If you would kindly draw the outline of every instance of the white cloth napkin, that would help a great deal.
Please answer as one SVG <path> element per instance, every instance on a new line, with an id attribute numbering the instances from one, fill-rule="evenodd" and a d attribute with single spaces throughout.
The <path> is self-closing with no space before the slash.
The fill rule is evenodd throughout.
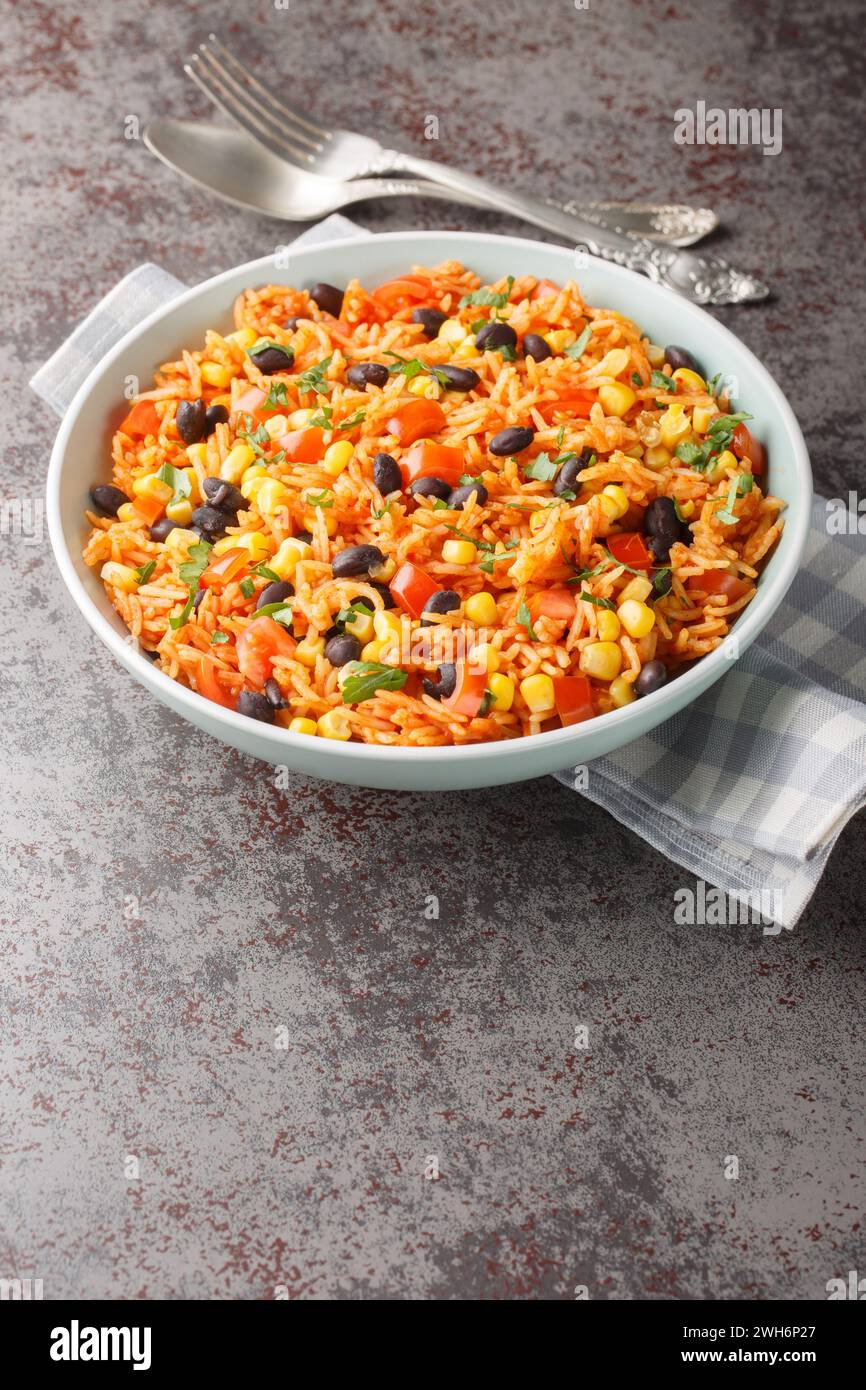
<path id="1" fill-rule="evenodd" d="M 866 800 L 866 540 L 857 530 L 858 517 L 849 513 L 848 534 L 829 534 L 827 501 L 815 499 L 810 542 L 803 566 L 784 602 L 760 638 L 725 675 L 691 705 L 646 736 L 581 769 L 556 774 L 560 782 L 579 791 L 700 880 L 691 903 L 682 899 L 683 919 L 709 923 L 762 921 L 765 934 L 794 927 L 817 885 L 840 831 Z M 102 300 L 29 383 L 61 416 L 93 365 L 128 330 L 187 287 L 158 267 L 147 263 L 131 272 Z M 296 245 L 345 239 L 365 230 L 335 214 L 297 238 Z M 706 884 L 729 895 L 728 914 L 719 918 L 718 894 L 707 893 Z"/>

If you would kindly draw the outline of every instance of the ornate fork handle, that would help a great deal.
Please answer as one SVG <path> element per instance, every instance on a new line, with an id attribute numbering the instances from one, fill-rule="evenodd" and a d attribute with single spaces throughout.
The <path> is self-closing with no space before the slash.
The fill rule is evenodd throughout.
<path id="1" fill-rule="evenodd" d="M 760 281 L 735 269 L 719 258 L 659 245 L 646 238 L 636 240 L 616 231 L 601 228 L 587 220 L 539 200 L 505 190 L 462 170 L 399 152 L 386 150 L 373 161 L 366 172 L 380 174 L 407 172 L 435 181 L 460 193 L 551 230 L 592 254 L 641 273 L 697 303 L 735 303 L 764 298 L 769 291 Z"/>

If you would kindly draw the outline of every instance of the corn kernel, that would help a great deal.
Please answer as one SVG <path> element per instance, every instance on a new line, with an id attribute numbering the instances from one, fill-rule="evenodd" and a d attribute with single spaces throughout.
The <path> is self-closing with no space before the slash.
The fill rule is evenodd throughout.
<path id="1" fill-rule="evenodd" d="M 188 526 L 192 519 L 193 509 L 191 502 L 185 498 L 176 502 L 167 504 L 165 511 L 166 517 L 182 527 Z"/>
<path id="2" fill-rule="evenodd" d="M 624 516 L 628 510 L 629 506 L 629 499 L 625 491 L 620 485 L 611 484 L 604 487 L 601 497 L 606 497 L 615 504 L 616 510 L 612 519 L 617 520 Z"/>
<path id="3" fill-rule="evenodd" d="M 513 681 L 508 677 L 501 674 L 491 674 L 488 683 L 488 688 L 494 697 L 491 709 L 503 712 L 510 710 L 514 699 L 515 689 Z"/>
<path id="4" fill-rule="evenodd" d="M 296 659 L 308 667 L 314 667 L 318 656 L 324 654 L 325 642 L 323 636 L 312 640 L 304 639 L 298 643 L 295 653 Z"/>
<path id="5" fill-rule="evenodd" d="M 347 621 L 344 626 L 346 632 L 357 638 L 362 643 L 368 643 L 374 635 L 373 618 L 371 614 L 356 612 L 355 616 Z"/>
<path id="6" fill-rule="evenodd" d="M 653 469 L 660 469 L 666 466 L 670 463 L 672 456 L 670 450 L 661 444 L 646 450 L 643 461 L 647 466 Z"/>
<path id="7" fill-rule="evenodd" d="M 634 390 L 626 384 L 618 382 L 600 386 L 598 392 L 599 400 L 603 408 L 608 415 L 622 418 L 634 404 L 637 399 Z"/>
<path id="8" fill-rule="evenodd" d="M 118 508 L 117 515 L 118 519 L 124 522 L 129 522 L 137 519 L 137 514 L 133 505 L 131 502 L 125 502 Z"/>
<path id="9" fill-rule="evenodd" d="M 574 330 L 565 328 L 567 329 L 552 330 L 542 336 L 554 353 L 561 353 L 577 339 Z"/>
<path id="10" fill-rule="evenodd" d="M 706 470 L 704 476 L 710 483 L 720 482 L 731 470 L 735 471 L 741 467 L 736 458 L 730 450 L 724 450 L 713 462 L 711 466 Z"/>
<path id="11" fill-rule="evenodd" d="M 408 392 L 417 397 L 438 400 L 441 394 L 441 388 L 435 378 L 422 374 L 412 380 L 407 387 Z"/>
<path id="12" fill-rule="evenodd" d="M 186 447 L 186 455 L 191 465 L 205 466 L 207 458 L 207 445 L 203 442 L 197 442 Z"/>
<path id="13" fill-rule="evenodd" d="M 647 598 L 652 591 L 652 582 L 641 576 L 635 576 L 625 586 L 620 593 L 618 601 L 621 603 L 628 600 L 635 600 L 641 602 Z"/>
<path id="14" fill-rule="evenodd" d="M 166 548 L 178 564 L 185 563 L 188 559 L 188 553 L 191 546 L 198 544 L 201 539 L 197 532 L 187 529 L 176 527 L 170 531 L 165 541 Z"/>
<path id="15" fill-rule="evenodd" d="M 114 561 L 107 561 L 102 567 L 100 573 L 103 581 L 128 593 L 134 593 L 138 587 L 138 582 L 135 571 L 130 567 Z"/>
<path id="16" fill-rule="evenodd" d="M 319 717 L 317 725 L 319 736 L 333 740 L 346 741 L 351 738 L 351 724 L 348 715 L 344 709 L 337 707 Z"/>
<path id="17" fill-rule="evenodd" d="M 237 344 L 245 350 L 249 349 L 257 340 L 257 334 L 252 328 L 244 327 L 226 335 L 226 340 Z"/>
<path id="18" fill-rule="evenodd" d="M 652 629 L 655 623 L 655 613 L 648 605 L 635 599 L 627 599 L 618 606 L 617 615 L 625 631 L 634 639 L 638 639 L 647 635 Z"/>
<path id="19" fill-rule="evenodd" d="M 249 552 L 252 563 L 258 563 L 270 556 L 273 549 L 273 542 L 263 533 L 258 531 L 244 534 L 228 535 L 215 543 L 213 547 L 213 555 L 223 554 L 232 549 L 245 549 Z"/>
<path id="20" fill-rule="evenodd" d="M 380 609 L 375 612 L 373 619 L 373 626 L 376 637 L 383 642 L 392 637 L 401 635 L 402 627 L 400 618 L 396 611 Z"/>
<path id="21" fill-rule="evenodd" d="M 268 417 L 264 422 L 265 428 L 271 440 L 276 440 L 283 436 L 289 430 L 288 417 L 278 414 Z"/>
<path id="22" fill-rule="evenodd" d="M 347 440 L 341 440 L 331 444 L 326 450 L 322 462 L 323 469 L 332 477 L 338 477 L 347 467 L 353 456 L 354 448 L 351 442 Z"/>
<path id="23" fill-rule="evenodd" d="M 168 502 L 173 495 L 173 488 L 155 473 L 151 473 L 139 477 L 134 480 L 132 486 L 133 493 L 137 496 L 152 498 L 163 503 Z"/>
<path id="24" fill-rule="evenodd" d="M 455 360 L 463 360 L 475 357 L 480 353 L 471 334 L 457 346 L 452 355 Z"/>
<path id="25" fill-rule="evenodd" d="M 614 642 L 602 641 L 588 644 L 581 651 L 579 661 L 580 670 L 597 680 L 611 681 L 619 675 L 622 663 L 622 654 L 619 645 Z"/>
<path id="26" fill-rule="evenodd" d="M 306 510 L 303 514 L 304 529 L 314 533 L 317 526 L 317 519 L 320 515 L 324 515 L 325 531 L 329 537 L 335 535 L 337 528 L 337 521 L 330 510 L 324 509 Z"/>
<path id="27" fill-rule="evenodd" d="M 459 320 L 451 318 L 444 321 L 440 328 L 436 339 L 442 343 L 453 348 L 461 344 L 468 335 L 467 330 Z"/>
<path id="28" fill-rule="evenodd" d="M 680 441 L 688 434 L 691 427 L 689 416 L 685 412 L 682 405 L 674 403 L 670 405 L 658 421 L 658 425 L 661 443 L 672 451 Z"/>
<path id="29" fill-rule="evenodd" d="M 485 626 L 492 625 L 497 619 L 497 607 L 495 599 L 489 592 L 483 591 L 473 595 L 465 601 L 465 614 L 467 618 L 478 625 Z"/>
<path id="30" fill-rule="evenodd" d="M 664 348 L 658 345 L 649 343 L 646 348 L 646 357 L 651 367 L 660 369 L 663 365 L 665 360 L 665 355 Z"/>
<path id="31" fill-rule="evenodd" d="M 221 388 L 227 387 L 231 380 L 232 374 L 228 368 L 220 364 L 209 361 L 205 361 L 200 364 L 201 378 L 207 384 Z"/>
<path id="32" fill-rule="evenodd" d="M 220 478 L 233 484 L 237 484 L 247 468 L 253 463 L 256 457 L 255 451 L 248 444 L 240 443 L 234 446 L 224 460 L 220 469 Z"/>
<path id="33" fill-rule="evenodd" d="M 554 687 L 551 677 L 543 673 L 538 673 L 523 679 L 520 683 L 520 692 L 522 697 L 532 714 L 542 714 L 553 710 L 555 706 Z"/>
<path id="34" fill-rule="evenodd" d="M 529 527 L 531 532 L 536 532 L 544 527 L 548 519 L 548 513 L 546 508 L 538 508 L 531 513 L 529 519 Z"/>
<path id="35" fill-rule="evenodd" d="M 292 719 L 288 726 L 290 732 L 307 735 L 312 737 L 317 735 L 318 730 L 316 721 L 308 718 L 297 717 Z"/>
<path id="36" fill-rule="evenodd" d="M 240 489 L 242 496 L 252 503 L 256 502 L 260 488 L 267 479 L 267 473 L 265 467 L 254 469 L 249 469 L 241 482 Z"/>
<path id="37" fill-rule="evenodd" d="M 620 676 L 611 682 L 609 689 L 612 702 L 617 707 L 622 707 L 634 701 L 636 696 L 632 683 Z"/>
<path id="38" fill-rule="evenodd" d="M 297 563 L 313 552 L 310 544 L 295 537 L 288 537 L 280 546 L 276 553 L 269 562 L 268 566 L 283 580 L 290 579 L 294 574 Z"/>
<path id="39" fill-rule="evenodd" d="M 695 508 L 695 504 L 693 500 L 689 499 L 689 500 L 678 504 L 679 508 L 679 513 L 682 518 L 687 520 L 689 518 L 694 514 Z"/>
<path id="40" fill-rule="evenodd" d="M 361 660 L 365 662 L 379 663 L 384 644 L 382 640 L 369 641 L 362 649 L 361 654 Z"/>
<path id="41" fill-rule="evenodd" d="M 316 415 L 316 410 L 309 408 L 300 408 L 290 414 L 287 418 L 288 425 L 293 430 L 305 428 Z"/>
<path id="42" fill-rule="evenodd" d="M 445 563 L 461 566 L 469 565 L 475 562 L 477 554 L 476 546 L 470 541 L 458 539 L 445 540 L 442 549 L 442 558 Z"/>
<path id="43" fill-rule="evenodd" d="M 273 517 L 282 509 L 286 508 L 291 498 L 291 493 L 284 483 L 277 479 L 265 477 L 259 484 L 255 492 L 255 506 L 260 515 L 267 517 Z"/>
<path id="44" fill-rule="evenodd" d="M 707 390 L 706 382 L 698 373 L 687 368 L 678 368 L 672 374 L 672 380 L 682 384 L 685 391 L 689 394 L 705 394 Z"/>
<path id="45" fill-rule="evenodd" d="M 482 643 L 473 648 L 471 660 L 473 668 L 484 670 L 490 673 L 498 672 L 500 662 L 498 650 L 488 643 Z"/>
<path id="46" fill-rule="evenodd" d="M 630 361 L 630 353 L 624 348 L 614 348 L 607 352 L 599 365 L 599 373 L 616 377 L 626 370 Z"/>
<path id="47" fill-rule="evenodd" d="M 696 406 L 693 411 L 692 416 L 692 423 L 694 431 L 700 435 L 706 434 L 710 424 L 717 413 L 717 408 L 713 406 L 708 407 Z"/>
<path id="48" fill-rule="evenodd" d="M 597 615 L 597 633 L 599 641 L 612 642 L 618 640 L 621 630 L 621 623 L 616 613 L 608 609 L 599 609 Z"/>

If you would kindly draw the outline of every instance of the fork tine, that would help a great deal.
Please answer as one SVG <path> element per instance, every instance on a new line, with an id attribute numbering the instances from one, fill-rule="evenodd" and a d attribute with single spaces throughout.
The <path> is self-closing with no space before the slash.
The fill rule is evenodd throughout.
<path id="1" fill-rule="evenodd" d="M 310 150 L 321 153 L 324 148 L 320 142 L 299 128 L 291 118 L 274 114 L 265 107 L 249 85 L 241 83 L 203 43 L 199 49 L 198 57 L 216 78 L 229 88 L 239 104 L 243 105 L 250 115 L 264 122 L 269 122 L 279 138 L 292 140 Z"/>
<path id="2" fill-rule="evenodd" d="M 321 127 L 290 107 L 283 101 L 230 51 L 214 33 L 209 33 L 208 42 L 220 51 L 224 59 L 228 60 L 244 78 L 248 84 L 258 91 L 280 114 L 297 123 L 321 140 L 331 139 L 331 132 Z M 205 48 L 203 43 L 200 48 Z"/>
<path id="3" fill-rule="evenodd" d="M 189 62 L 184 65 L 184 70 L 215 106 L 226 116 L 279 158 L 310 168 L 314 163 L 313 156 L 307 151 L 297 148 L 287 141 L 276 136 L 240 103 L 236 101 L 231 92 L 198 61 L 198 55 L 193 55 Z"/>

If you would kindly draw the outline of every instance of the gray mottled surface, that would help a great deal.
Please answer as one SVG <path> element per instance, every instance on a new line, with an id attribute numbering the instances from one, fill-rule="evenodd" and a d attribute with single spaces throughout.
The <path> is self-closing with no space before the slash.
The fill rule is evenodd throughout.
<path id="1" fill-rule="evenodd" d="M 2 538 L 2 1054 L 0 1276 L 43 1277 L 46 1296 L 271 1298 L 279 1286 L 302 1298 L 568 1298 L 579 1283 L 595 1298 L 822 1297 L 827 1279 L 863 1265 L 863 817 L 849 826 L 797 932 L 764 938 L 758 928 L 685 928 L 673 924 L 673 890 L 690 880 L 604 814 L 549 780 L 444 798 L 368 793 L 297 779 L 278 792 L 267 768 L 204 740 L 116 669 L 71 607 L 46 547 Z M 141 259 L 155 259 L 190 283 L 269 249 L 286 231 L 185 187 L 122 134 L 126 115 L 206 114 L 179 70 L 182 56 L 210 27 L 235 36 L 249 58 L 262 54 L 298 100 L 425 154 L 424 115 L 440 116 L 439 155 L 544 193 L 684 198 L 720 209 L 730 256 L 761 271 L 778 291 L 773 303 L 723 314 L 782 382 L 806 431 L 820 488 L 834 494 L 862 480 L 863 144 L 859 137 L 864 67 L 857 3 L 668 6 L 596 0 L 582 13 L 566 0 L 428 3 L 228 4 L 38 3 L 4 10 L 2 127 L 7 156 L 1 212 L 6 263 L 2 380 L 4 496 L 38 496 L 56 423 L 26 390 L 28 376 L 103 291 Z M 674 146 L 673 109 L 699 100 L 783 108 L 784 153 Z M 419 202 L 368 206 L 355 214 L 372 229 L 444 225 L 520 232 L 505 218 Z M 724 1180 L 724 1155 L 739 1156 L 739 1180 Z M 429 894 L 440 898 L 439 920 L 424 917 Z M 424 1179 L 429 1156 L 438 1155 L 439 1181 Z M 575 1047 L 576 1026 L 589 1025 L 588 1047 Z"/>

